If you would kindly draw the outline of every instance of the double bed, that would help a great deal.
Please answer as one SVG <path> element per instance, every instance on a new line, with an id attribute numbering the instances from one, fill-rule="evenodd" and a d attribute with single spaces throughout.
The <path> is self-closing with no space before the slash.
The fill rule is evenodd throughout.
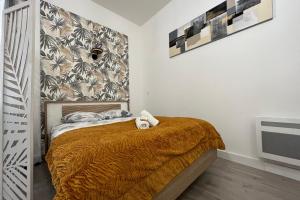
<path id="1" fill-rule="evenodd" d="M 174 200 L 216 160 L 216 150 L 225 148 L 223 141 L 214 127 L 206 121 L 191 118 L 169 117 L 157 117 L 160 122 L 158 126 L 143 130 L 136 129 L 134 118 L 121 119 L 109 121 L 102 124 L 91 124 L 78 127 L 66 125 L 67 128 L 59 129 L 58 133 L 53 138 L 53 130 L 61 124 L 61 118 L 71 113 L 79 111 L 84 112 L 102 112 L 116 109 L 129 110 L 128 102 L 88 102 L 84 103 L 70 102 L 46 102 L 45 107 L 47 141 L 47 153 L 46 158 L 56 192 L 55 200 L 83 199 L 100 200 L 105 199 Z"/>

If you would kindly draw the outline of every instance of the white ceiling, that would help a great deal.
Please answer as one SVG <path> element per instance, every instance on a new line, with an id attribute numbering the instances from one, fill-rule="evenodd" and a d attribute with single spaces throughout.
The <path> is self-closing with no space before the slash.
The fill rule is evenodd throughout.
<path id="1" fill-rule="evenodd" d="M 168 3 L 172 0 L 92 0 L 95 2 L 106 8 L 119 15 L 133 22 L 138 25 L 142 25 L 146 22 Z"/>

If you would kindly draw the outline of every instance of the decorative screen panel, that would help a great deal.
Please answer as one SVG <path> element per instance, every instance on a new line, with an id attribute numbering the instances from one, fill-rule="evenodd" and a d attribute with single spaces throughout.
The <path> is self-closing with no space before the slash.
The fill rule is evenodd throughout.
<path id="1" fill-rule="evenodd" d="M 3 92 L 3 120 L 2 157 L 3 161 L 2 193 L 2 199 L 9 200 L 17 200 L 30 199 L 31 166 L 30 135 L 31 128 L 30 125 L 31 98 L 31 78 L 30 49 L 30 41 L 32 29 L 31 25 L 30 10 L 29 2 L 25 2 L 9 8 L 5 9 L 4 53 Z"/>

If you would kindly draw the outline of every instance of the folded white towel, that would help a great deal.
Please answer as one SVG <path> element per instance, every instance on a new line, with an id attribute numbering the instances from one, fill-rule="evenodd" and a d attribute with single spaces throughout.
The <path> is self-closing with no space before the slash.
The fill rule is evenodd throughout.
<path id="1" fill-rule="evenodd" d="M 139 117 L 137 117 L 135 121 L 136 123 L 136 127 L 139 129 L 148 129 L 150 126 L 149 122 L 147 120 L 143 120 Z"/>
<path id="2" fill-rule="evenodd" d="M 148 121 L 148 118 L 146 116 L 142 116 L 139 118 L 143 121 Z"/>
<path id="3" fill-rule="evenodd" d="M 144 110 L 141 112 L 141 115 L 142 117 L 146 117 L 151 126 L 157 126 L 159 124 L 159 120 L 157 120 L 152 114 L 151 115 L 148 111 Z"/>

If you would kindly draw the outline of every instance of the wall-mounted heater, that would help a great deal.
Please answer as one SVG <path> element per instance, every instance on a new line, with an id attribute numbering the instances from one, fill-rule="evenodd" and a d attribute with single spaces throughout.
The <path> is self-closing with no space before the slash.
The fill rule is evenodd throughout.
<path id="1" fill-rule="evenodd" d="M 264 158 L 296 166 L 300 166 L 300 119 L 277 118 L 261 117 L 257 117 L 256 124 L 256 128 L 258 149 L 259 155 Z"/>

